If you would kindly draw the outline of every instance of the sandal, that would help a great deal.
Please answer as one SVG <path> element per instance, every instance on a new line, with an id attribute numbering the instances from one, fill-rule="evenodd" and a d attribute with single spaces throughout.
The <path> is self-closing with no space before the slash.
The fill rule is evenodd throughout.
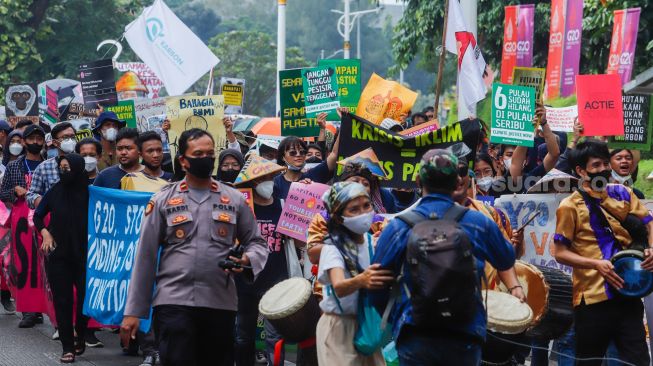
<path id="1" fill-rule="evenodd" d="M 66 352 L 61 356 L 60 361 L 62 363 L 73 363 L 75 360 L 75 354 L 71 352 Z"/>
<path id="2" fill-rule="evenodd" d="M 79 338 L 75 340 L 75 355 L 80 356 L 84 354 L 85 353 L 86 345 L 84 341 L 85 340 L 80 340 Z"/>

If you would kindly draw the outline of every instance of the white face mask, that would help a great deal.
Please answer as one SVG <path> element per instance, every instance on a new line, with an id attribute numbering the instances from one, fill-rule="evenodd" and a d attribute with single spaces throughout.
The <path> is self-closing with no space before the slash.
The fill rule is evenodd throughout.
<path id="1" fill-rule="evenodd" d="M 17 156 L 20 155 L 23 150 L 23 146 L 19 143 L 11 143 L 9 147 L 9 151 L 11 155 Z"/>
<path id="2" fill-rule="evenodd" d="M 369 231 L 372 224 L 375 213 L 372 211 L 357 216 L 349 217 L 343 217 L 343 225 L 352 232 L 360 235 L 364 234 Z"/>
<path id="3" fill-rule="evenodd" d="M 61 142 L 60 147 L 61 151 L 65 153 L 73 153 L 77 142 L 73 139 L 68 138 Z"/>
<path id="4" fill-rule="evenodd" d="M 505 169 L 508 171 L 510 171 L 511 164 L 512 162 L 512 158 L 508 158 L 503 160 Z"/>
<path id="5" fill-rule="evenodd" d="M 487 192 L 492 186 L 494 180 L 493 177 L 484 177 L 477 180 L 476 185 L 483 191 Z"/>
<path id="6" fill-rule="evenodd" d="M 114 128 L 109 128 L 103 132 L 104 137 L 107 141 L 111 141 L 112 142 L 116 140 L 117 134 L 117 130 Z"/>
<path id="7" fill-rule="evenodd" d="M 272 197 L 274 186 L 274 182 L 272 181 L 266 181 L 261 183 L 260 183 L 255 187 L 256 193 L 260 196 L 265 199 L 269 199 Z"/>
<path id="8" fill-rule="evenodd" d="M 85 165 L 85 169 L 87 172 L 91 172 L 96 170 L 97 166 L 97 160 L 95 157 L 87 156 L 85 158 L 84 156 Z"/>
<path id="9" fill-rule="evenodd" d="M 618 175 L 615 170 L 611 170 L 611 175 L 614 180 L 615 181 L 620 184 L 624 184 L 628 185 L 628 184 L 632 183 L 632 179 L 631 175 L 623 176 Z"/>

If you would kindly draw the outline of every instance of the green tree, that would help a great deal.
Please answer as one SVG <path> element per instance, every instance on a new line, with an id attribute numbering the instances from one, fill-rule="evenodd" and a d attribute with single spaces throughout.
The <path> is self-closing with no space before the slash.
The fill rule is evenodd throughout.
<path id="1" fill-rule="evenodd" d="M 171 8 L 178 17 L 205 43 L 210 39 L 219 33 L 221 18 L 217 15 L 213 9 L 208 8 L 205 4 L 193 1 L 195 2 L 186 2 L 175 8 Z"/>
<path id="2" fill-rule="evenodd" d="M 276 46 L 269 34 L 257 31 L 232 31 L 227 33 L 222 33 L 211 39 L 209 43 L 209 47 L 221 61 L 218 68 L 219 72 L 218 76 L 242 78 L 246 80 L 245 91 L 244 109 L 247 114 L 264 115 L 274 115 L 274 102 L 270 103 L 275 95 L 276 87 Z M 287 47 L 286 52 L 286 68 L 306 67 L 311 65 L 304 58 L 300 49 L 296 47 Z"/>

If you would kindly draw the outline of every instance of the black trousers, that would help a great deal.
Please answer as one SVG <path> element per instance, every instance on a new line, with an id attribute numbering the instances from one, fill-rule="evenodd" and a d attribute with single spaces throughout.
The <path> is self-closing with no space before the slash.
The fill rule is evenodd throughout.
<path id="1" fill-rule="evenodd" d="M 617 298 L 589 305 L 583 303 L 574 309 L 574 317 L 576 337 L 576 357 L 580 359 L 595 358 L 599 360 L 585 361 L 577 361 L 576 365 L 595 365 L 600 366 L 602 363 L 601 359 L 605 356 L 609 343 L 614 340 L 620 359 L 639 366 L 650 366 L 650 361 L 643 322 L 643 305 L 641 299 Z"/>
<path id="2" fill-rule="evenodd" d="M 153 321 L 155 335 L 159 346 L 159 352 L 163 366 L 206 366 L 210 365 L 223 366 L 234 366 L 234 328 L 236 312 L 223 310 L 175 305 L 161 305 L 154 308 Z"/>
<path id="3" fill-rule="evenodd" d="M 74 352 L 74 335 L 73 328 L 76 332 L 79 339 L 83 342 L 89 318 L 83 315 L 82 311 L 84 302 L 86 285 L 86 265 L 85 261 L 78 263 L 54 257 L 50 257 L 45 264 L 47 277 L 52 293 L 56 319 L 60 339 L 64 353 L 70 352 Z M 73 294 L 73 287 L 75 287 L 76 293 L 76 309 L 72 309 L 74 305 Z M 76 321 L 73 327 L 73 310 L 75 311 L 75 315 Z"/>

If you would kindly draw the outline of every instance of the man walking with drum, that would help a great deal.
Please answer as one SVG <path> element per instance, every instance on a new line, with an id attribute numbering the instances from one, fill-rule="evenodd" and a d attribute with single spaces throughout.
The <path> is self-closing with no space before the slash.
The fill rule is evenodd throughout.
<path id="1" fill-rule="evenodd" d="M 153 322 L 163 366 L 224 365 L 233 366 L 234 324 L 238 301 L 235 285 L 231 273 L 238 273 L 252 281 L 264 267 L 267 257 L 267 246 L 261 237 L 251 210 L 240 192 L 211 179 L 215 161 L 214 142 L 211 134 L 199 129 L 193 129 L 183 132 L 179 141 L 179 161 L 187 177 L 178 183 L 169 185 L 153 196 L 145 210 L 121 331 L 124 345 L 128 343 L 129 337 L 134 338 L 139 325 L 139 318 L 148 318 L 150 306 L 154 305 Z M 156 293 L 152 297 L 156 279 Z M 232 247 L 237 240 L 239 247 Z"/>
<path id="2" fill-rule="evenodd" d="M 622 360 L 638 366 L 650 365 L 643 319 L 642 294 L 627 293 L 626 289 L 637 287 L 637 283 L 632 283 L 630 276 L 639 279 L 641 274 L 651 276 L 647 271 L 653 271 L 653 218 L 630 188 L 617 184 L 607 184 L 611 176 L 609 151 L 606 143 L 589 138 L 570 153 L 570 160 L 577 175 L 581 177 L 582 186 L 571 195 L 563 200 L 556 212 L 555 257 L 557 261 L 573 267 L 573 298 L 576 341 L 576 354 L 579 359 L 577 365 L 600 365 L 610 343 L 614 341 Z M 641 259 L 641 272 L 635 266 L 627 276 L 620 277 L 613 261 L 624 253 L 638 253 Z M 639 232 L 644 235 L 632 235 Z"/>

